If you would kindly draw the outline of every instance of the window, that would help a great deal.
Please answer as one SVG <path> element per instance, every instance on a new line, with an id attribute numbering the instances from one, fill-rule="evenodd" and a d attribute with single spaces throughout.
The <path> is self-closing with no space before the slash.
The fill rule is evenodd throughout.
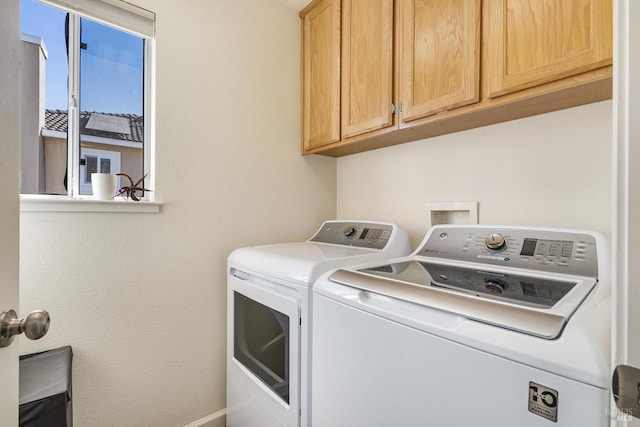
<path id="1" fill-rule="evenodd" d="M 21 103 L 20 190 L 21 194 L 48 194 L 75 197 L 91 194 L 91 172 L 125 173 L 135 181 L 146 175 L 142 186 L 149 189 L 153 180 L 150 151 L 152 122 L 150 111 L 152 92 L 153 14 L 126 3 L 112 0 L 21 0 L 21 18 L 23 69 L 21 83 L 24 96 Z"/>
<path id="2" fill-rule="evenodd" d="M 96 172 L 101 173 L 119 173 L 120 169 L 121 153 L 118 151 L 99 150 L 90 148 L 83 148 L 80 161 L 80 190 L 81 194 L 92 194 L 91 185 L 91 174 Z M 120 187 L 120 181 L 117 186 Z"/>

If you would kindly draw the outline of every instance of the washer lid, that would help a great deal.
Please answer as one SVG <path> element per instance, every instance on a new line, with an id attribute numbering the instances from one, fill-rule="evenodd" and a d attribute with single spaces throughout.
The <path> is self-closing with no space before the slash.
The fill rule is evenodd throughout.
<path id="1" fill-rule="evenodd" d="M 367 273 L 384 277 L 392 277 L 393 279 L 425 286 L 430 286 L 453 290 L 477 297 L 507 302 L 518 305 L 547 309 L 552 308 L 577 285 L 576 281 L 562 280 L 546 277 L 535 277 L 522 274 L 518 272 L 492 271 L 481 266 L 474 268 L 436 263 L 418 259 L 406 262 L 385 265 L 369 269 L 360 270 Z"/>
<path id="2" fill-rule="evenodd" d="M 408 234 L 397 224 L 366 221 L 336 220 L 324 222 L 312 238 L 304 242 L 283 243 L 240 248 L 231 253 L 228 258 L 228 263 L 234 267 L 256 273 L 268 277 L 275 278 L 305 286 L 311 286 L 321 274 L 340 267 L 353 266 L 409 255 L 411 251 Z"/>
<path id="3" fill-rule="evenodd" d="M 228 260 L 229 264 L 241 269 L 253 272 L 306 286 L 310 286 L 321 274 L 332 269 L 345 266 L 377 261 L 388 257 L 387 253 L 379 250 L 310 242 L 305 242 L 274 244 L 240 248 L 230 254 Z M 396 256 L 405 255 L 401 253 Z"/>
<path id="4" fill-rule="evenodd" d="M 554 339 L 560 336 L 568 320 L 596 284 L 596 280 L 582 277 L 564 277 L 537 275 L 527 276 L 502 270 L 489 271 L 473 266 L 462 267 L 458 264 L 437 263 L 415 258 L 401 262 L 376 266 L 356 271 L 340 269 L 329 276 L 329 280 L 350 287 L 456 314 L 469 319 L 548 339 Z"/>

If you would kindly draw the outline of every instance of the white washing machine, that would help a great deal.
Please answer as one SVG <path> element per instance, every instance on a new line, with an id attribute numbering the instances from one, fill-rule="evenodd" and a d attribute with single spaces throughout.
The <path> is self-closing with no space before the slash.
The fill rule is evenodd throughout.
<path id="1" fill-rule="evenodd" d="M 411 252 L 408 234 L 395 224 L 360 221 L 326 221 L 309 241 L 248 247 L 235 250 L 228 258 L 227 371 L 227 427 L 307 427 L 310 420 L 309 356 L 311 312 L 311 286 L 322 273 L 343 266 L 359 264 L 407 255 Z"/>
<path id="2" fill-rule="evenodd" d="M 340 269 L 322 276 L 313 287 L 312 370 L 312 427 L 464 426 L 519 427 L 601 427 L 609 425 L 610 313 L 608 249 L 602 236 L 584 231 L 476 226 L 435 226 L 428 232 L 419 249 L 410 256 L 357 268 Z"/>

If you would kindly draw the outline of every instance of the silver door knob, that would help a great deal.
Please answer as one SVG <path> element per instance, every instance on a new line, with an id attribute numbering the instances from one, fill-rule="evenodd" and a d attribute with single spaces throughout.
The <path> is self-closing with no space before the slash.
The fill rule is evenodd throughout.
<path id="1" fill-rule="evenodd" d="M 11 310 L 0 313 L 0 348 L 9 346 L 12 342 L 14 336 L 24 332 L 27 338 L 34 340 L 41 338 L 47 333 L 50 323 L 50 317 L 47 311 L 43 310 L 36 310 L 32 312 L 24 319 L 18 319 L 15 310 Z"/>

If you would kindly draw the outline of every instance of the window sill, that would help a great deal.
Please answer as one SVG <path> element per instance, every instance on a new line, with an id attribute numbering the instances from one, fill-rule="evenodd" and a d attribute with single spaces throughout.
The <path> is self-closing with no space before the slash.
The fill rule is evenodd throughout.
<path id="1" fill-rule="evenodd" d="M 103 212 L 144 213 L 159 213 L 162 205 L 161 202 L 142 201 L 138 202 L 130 200 L 96 200 L 89 198 L 73 198 L 61 196 L 20 195 L 20 212 Z"/>

